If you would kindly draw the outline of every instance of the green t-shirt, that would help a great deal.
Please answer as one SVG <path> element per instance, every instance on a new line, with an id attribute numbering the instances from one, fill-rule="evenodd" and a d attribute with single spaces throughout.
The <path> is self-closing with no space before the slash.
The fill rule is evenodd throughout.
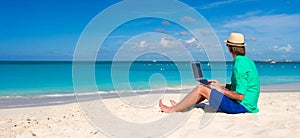
<path id="1" fill-rule="evenodd" d="M 244 99 L 241 101 L 237 100 L 237 102 L 238 102 L 246 108 L 248 112 L 253 113 L 255 113 L 259 111 L 257 107 L 258 100 L 260 92 L 260 82 L 257 69 L 254 63 L 251 59 L 246 56 L 236 56 L 234 60 L 233 68 L 233 72 L 231 80 L 231 84 L 230 91 L 236 91 L 236 93 L 244 95 Z"/>

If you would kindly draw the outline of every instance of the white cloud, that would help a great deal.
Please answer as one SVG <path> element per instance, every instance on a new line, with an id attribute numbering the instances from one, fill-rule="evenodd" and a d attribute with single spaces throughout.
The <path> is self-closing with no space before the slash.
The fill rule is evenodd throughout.
<path id="1" fill-rule="evenodd" d="M 169 32 L 162 28 L 156 28 L 155 31 L 161 33 L 165 34 L 169 34 Z"/>
<path id="2" fill-rule="evenodd" d="M 173 39 L 166 37 L 162 37 L 160 41 L 160 45 L 166 48 L 172 47 L 175 48 L 173 47 L 177 47 L 181 44 L 178 42 L 174 39 Z"/>
<path id="3" fill-rule="evenodd" d="M 178 35 L 183 36 L 188 36 L 190 34 L 188 32 L 182 31 L 183 32 L 179 32 Z"/>
<path id="4" fill-rule="evenodd" d="M 258 40 L 254 37 L 246 37 L 245 40 L 250 41 L 255 41 Z"/>
<path id="5" fill-rule="evenodd" d="M 140 42 L 140 47 L 145 47 L 146 45 L 146 41 L 144 40 Z"/>
<path id="6" fill-rule="evenodd" d="M 293 31 L 296 29 L 298 29 L 299 31 L 300 25 L 299 23 L 300 19 L 300 14 L 294 14 L 290 15 L 284 14 L 278 14 L 276 15 L 254 16 L 244 19 L 243 20 L 239 19 L 232 20 L 225 24 L 224 27 L 229 28 L 248 28 L 253 29 L 258 32 L 284 32 Z"/>
<path id="7" fill-rule="evenodd" d="M 107 38 L 126 38 L 130 36 L 122 35 L 112 35 Z"/>
<path id="8" fill-rule="evenodd" d="M 206 9 L 218 7 L 222 5 L 228 4 L 232 3 L 236 1 L 240 1 L 238 0 L 227 0 L 223 1 L 220 1 L 208 4 L 209 5 L 205 5 L 201 7 L 199 8 L 201 9 Z"/>
<path id="9" fill-rule="evenodd" d="M 259 14 L 263 12 L 260 10 L 256 10 L 258 11 L 251 11 L 244 14 L 237 15 L 236 18 L 246 18 L 252 16 L 258 15 Z"/>
<path id="10" fill-rule="evenodd" d="M 196 48 L 198 52 L 199 48 L 201 53 L 202 51 L 203 53 L 203 46 L 201 45 L 203 45 L 201 41 L 198 40 L 194 37 L 188 40 L 184 41 L 186 43 L 186 47 L 189 48 L 193 49 Z"/>
<path id="11" fill-rule="evenodd" d="M 220 0 L 209 4 L 204 5 L 200 7 L 199 8 L 203 10 L 203 9 L 207 9 L 219 7 L 225 5 L 227 6 L 228 5 L 236 2 L 241 3 L 252 2 L 257 1 L 259 0 L 222 0 L 222 1 Z"/>
<path id="12" fill-rule="evenodd" d="M 276 46 L 273 47 L 274 51 L 280 51 L 285 52 L 289 52 L 294 48 L 289 44 L 285 45 L 287 46 L 281 46 L 281 47 L 276 45 Z"/>
<path id="13" fill-rule="evenodd" d="M 162 23 L 163 25 L 168 26 L 170 25 L 170 22 L 166 20 L 163 20 Z"/>
<path id="14" fill-rule="evenodd" d="M 160 44 L 165 47 L 168 47 L 170 44 L 170 39 L 169 39 L 166 37 L 162 37 L 160 41 Z"/>
<path id="15" fill-rule="evenodd" d="M 189 16 L 185 16 L 181 18 L 181 22 L 184 22 L 193 23 L 197 21 L 193 18 Z"/>
<path id="16" fill-rule="evenodd" d="M 196 38 L 194 37 L 188 40 L 186 40 L 186 43 L 191 44 L 197 42 Z"/>

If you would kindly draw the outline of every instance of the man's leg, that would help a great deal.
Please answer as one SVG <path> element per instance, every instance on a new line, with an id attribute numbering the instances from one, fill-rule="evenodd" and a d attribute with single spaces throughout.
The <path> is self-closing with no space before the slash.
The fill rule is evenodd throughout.
<path id="1" fill-rule="evenodd" d="M 187 108 L 194 105 L 199 102 L 202 102 L 199 100 L 209 99 L 210 95 L 210 91 L 212 90 L 202 85 L 198 85 L 195 89 L 186 96 L 185 95 L 184 99 L 177 104 L 172 100 L 173 101 L 172 104 L 176 104 L 170 107 L 166 106 L 167 105 L 162 104 L 162 100 L 160 100 L 159 105 L 162 111 L 169 113 L 170 112 L 175 112 L 182 111 Z"/>

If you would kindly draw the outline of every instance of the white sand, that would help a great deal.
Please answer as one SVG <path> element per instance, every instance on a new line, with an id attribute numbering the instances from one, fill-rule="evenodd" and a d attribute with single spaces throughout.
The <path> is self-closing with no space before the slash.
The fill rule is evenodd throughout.
<path id="1" fill-rule="evenodd" d="M 197 137 L 283 137 L 300 137 L 300 93 L 261 93 L 259 104 L 260 112 L 256 114 L 243 114 L 231 115 L 223 113 L 204 113 L 203 109 L 193 109 L 184 113 L 173 113 L 176 114 L 188 114 L 192 115 L 181 125 L 169 126 L 174 128 L 179 127 L 166 136 L 171 138 L 188 137 L 192 138 Z M 77 103 L 63 105 L 36 107 L 17 108 L 5 109 L 0 109 L 0 137 L 85 137 L 106 137 L 101 130 L 99 131 L 91 125 L 79 107 Z M 120 99 L 115 98 L 102 100 L 112 114 L 119 119 L 125 122 L 142 124 L 157 121 L 165 117 L 169 117 L 169 114 L 161 113 L 157 104 L 148 104 L 154 101 L 141 100 L 142 108 L 126 104 Z M 117 126 L 117 122 L 110 122 L 107 120 L 103 120 L 104 124 L 109 125 L 116 135 L 112 134 L 114 136 L 127 132 L 133 135 L 129 137 L 134 137 L 135 132 L 148 132 L 144 129 L 136 129 L 133 133 L 131 128 L 113 130 Z M 206 127 L 200 128 L 200 121 L 203 115 L 214 115 Z M 179 95 L 169 94 L 164 97 L 164 104 L 171 98 L 179 99 Z M 164 129 L 162 124 L 162 127 L 154 127 L 158 131 Z M 156 95 L 150 95 L 155 99 L 160 98 Z M 98 102 L 92 101 L 89 105 L 94 105 Z M 152 131 L 148 137 L 155 136 Z M 172 124 L 172 120 L 165 125 Z M 130 97 L 136 99 L 139 97 Z M 103 117 L 97 116 L 98 119 Z M 98 111 L 95 108 L 95 113 Z"/>

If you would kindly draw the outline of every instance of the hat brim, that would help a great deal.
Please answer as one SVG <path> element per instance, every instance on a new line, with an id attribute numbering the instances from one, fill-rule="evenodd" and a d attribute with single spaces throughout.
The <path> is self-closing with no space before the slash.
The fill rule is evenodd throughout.
<path id="1" fill-rule="evenodd" d="M 226 45 L 237 46 L 242 46 L 240 47 L 245 46 L 248 45 L 244 43 L 244 44 L 230 43 L 228 43 L 228 40 L 224 40 L 224 43 L 228 44 Z"/>
<path id="2" fill-rule="evenodd" d="M 228 43 L 228 40 L 224 40 L 225 43 L 231 46 L 238 46 L 243 47 L 247 45 L 247 44 L 244 43 L 244 44 L 230 43 Z"/>

